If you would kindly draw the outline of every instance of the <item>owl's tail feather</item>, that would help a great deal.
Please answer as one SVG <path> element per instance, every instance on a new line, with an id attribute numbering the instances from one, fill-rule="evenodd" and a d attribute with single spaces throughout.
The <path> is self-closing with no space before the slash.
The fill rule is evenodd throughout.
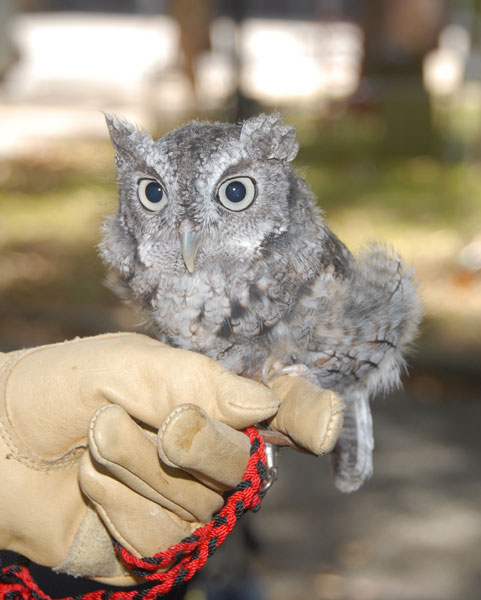
<path id="1" fill-rule="evenodd" d="M 346 403 L 346 409 L 343 428 L 335 449 L 333 453 L 333 463 L 336 487 L 342 492 L 349 493 L 357 490 L 372 475 L 373 467 L 372 456 L 374 445 L 371 410 L 367 393 L 357 390 L 344 399 Z"/>

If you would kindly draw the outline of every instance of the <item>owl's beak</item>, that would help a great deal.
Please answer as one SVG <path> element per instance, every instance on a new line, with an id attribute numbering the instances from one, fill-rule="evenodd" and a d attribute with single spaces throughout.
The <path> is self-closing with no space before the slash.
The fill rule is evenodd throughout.
<path id="1" fill-rule="evenodd" d="M 187 227 L 182 230 L 181 235 L 181 240 L 182 252 L 184 263 L 187 269 L 191 273 L 193 273 L 195 261 L 200 243 L 201 237 L 199 233 L 191 230 Z"/>

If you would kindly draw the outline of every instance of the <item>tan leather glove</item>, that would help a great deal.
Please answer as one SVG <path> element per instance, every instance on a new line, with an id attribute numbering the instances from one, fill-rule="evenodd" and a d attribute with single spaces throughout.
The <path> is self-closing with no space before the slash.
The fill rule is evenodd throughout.
<path id="1" fill-rule="evenodd" d="M 109 533 L 136 556 L 151 555 L 176 543 L 206 521 L 223 505 L 222 491 L 239 483 L 250 455 L 248 438 L 236 430 L 271 417 L 278 409 L 279 397 L 264 386 L 234 375 L 200 354 L 170 348 L 143 335 L 119 333 L 0 355 L 0 480 L 5 482 L 0 501 L 0 547 L 17 551 L 37 562 L 63 571 L 118 585 L 136 583 L 135 578 L 123 568 L 112 549 Z M 331 401 L 318 403 L 313 413 L 325 415 L 327 437 L 338 438 L 331 423 L 343 418 Z M 302 422 L 296 417 L 291 424 L 293 438 L 303 446 Z M 289 419 L 282 418 L 279 429 L 289 429 Z M 286 407 L 296 394 L 290 389 Z M 306 446 L 311 449 L 310 435 Z"/>
<path id="2" fill-rule="evenodd" d="M 278 431 L 286 436 L 293 442 L 293 446 L 306 450 L 316 455 L 320 455 L 333 451 L 342 429 L 345 404 L 337 394 L 329 390 L 323 390 L 301 376 L 282 375 L 276 378 L 269 384 L 271 389 L 280 397 L 281 403 L 278 412 L 270 421 L 269 426 L 271 430 Z M 269 441 L 268 435 L 264 438 Z"/>

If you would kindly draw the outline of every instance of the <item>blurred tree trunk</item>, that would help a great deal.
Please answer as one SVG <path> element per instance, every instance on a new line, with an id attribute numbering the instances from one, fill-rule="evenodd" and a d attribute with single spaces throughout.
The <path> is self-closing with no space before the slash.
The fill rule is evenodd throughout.
<path id="1" fill-rule="evenodd" d="M 183 67 L 191 85 L 194 95 L 196 91 L 196 70 L 197 62 L 201 54 L 210 50 L 210 39 L 209 34 L 210 26 L 214 17 L 213 3 L 212 0 L 172 0 L 170 3 L 170 14 L 175 19 L 179 26 L 180 41 L 179 41 L 183 59 Z"/>
<path id="2" fill-rule="evenodd" d="M 363 21 L 366 43 L 364 74 L 369 84 L 385 123 L 384 151 L 390 154 L 430 154 L 437 153 L 439 149 L 437 137 L 432 125 L 429 98 L 423 86 L 422 75 L 422 61 L 427 52 L 436 47 L 439 33 L 446 22 L 448 5 L 447 0 L 370 0 L 364 2 Z"/>

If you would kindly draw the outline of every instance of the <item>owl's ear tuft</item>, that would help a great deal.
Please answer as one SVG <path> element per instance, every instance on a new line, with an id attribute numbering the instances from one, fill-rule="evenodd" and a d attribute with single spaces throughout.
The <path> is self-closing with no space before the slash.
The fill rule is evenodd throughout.
<path id="1" fill-rule="evenodd" d="M 271 114 L 261 114 L 244 122 L 242 128 L 240 138 L 241 142 L 248 144 L 265 158 L 289 162 L 295 158 L 299 149 L 299 145 L 297 141 L 295 127 L 282 124 L 282 119 L 279 113 L 273 113 Z"/>
<path id="2" fill-rule="evenodd" d="M 111 140 L 116 154 L 116 163 L 118 167 L 126 161 L 130 161 L 135 158 L 138 154 L 139 149 L 147 138 L 151 141 L 150 136 L 140 130 L 134 125 L 122 117 L 108 113 L 104 113 Z"/>

